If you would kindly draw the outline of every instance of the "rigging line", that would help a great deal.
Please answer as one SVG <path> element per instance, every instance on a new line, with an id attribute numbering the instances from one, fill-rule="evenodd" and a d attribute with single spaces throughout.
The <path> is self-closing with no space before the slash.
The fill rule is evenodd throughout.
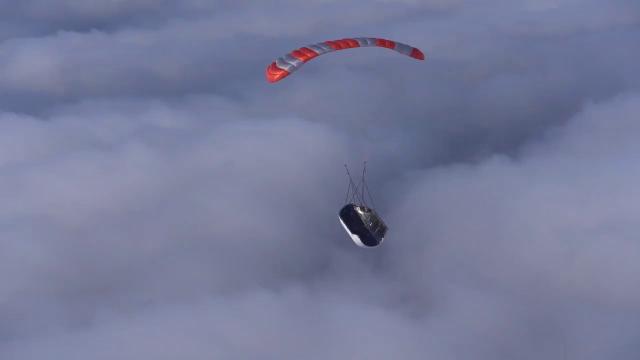
<path id="1" fill-rule="evenodd" d="M 356 186 L 354 182 L 353 185 L 354 188 L 351 197 L 352 203 L 358 204 L 362 203 L 362 202 L 359 196 L 359 186 Z"/>
<path id="2" fill-rule="evenodd" d="M 362 188 L 361 189 L 361 200 L 363 204 L 367 207 L 368 207 L 365 200 L 364 195 L 364 190 L 366 185 L 365 181 L 366 169 L 366 161 L 364 161 L 362 174 L 361 183 Z"/>
<path id="3" fill-rule="evenodd" d="M 369 190 L 368 185 L 365 184 L 365 188 L 368 196 L 371 201 L 372 207 L 374 209 L 376 209 L 375 203 L 372 196 L 371 195 Z"/>
<path id="4" fill-rule="evenodd" d="M 346 205 L 349 201 L 350 203 L 350 191 L 352 187 L 352 182 L 353 182 L 350 175 L 347 164 L 344 164 L 345 169 L 348 176 L 348 180 L 349 180 L 347 191 L 345 197 L 345 203 Z"/>
<path id="5" fill-rule="evenodd" d="M 345 164 L 344 164 L 347 174 L 349 178 L 349 187 L 347 192 L 347 196 L 350 202 L 355 203 L 357 203 L 358 200 L 359 186 L 356 186 L 354 181 L 353 180 L 347 165 Z M 353 186 L 353 192 L 351 193 L 351 197 L 348 197 L 349 191 Z"/>
<path id="6" fill-rule="evenodd" d="M 345 197 L 344 204 L 346 205 L 348 203 L 350 191 L 351 189 L 351 180 L 348 185 L 347 191 Z"/>

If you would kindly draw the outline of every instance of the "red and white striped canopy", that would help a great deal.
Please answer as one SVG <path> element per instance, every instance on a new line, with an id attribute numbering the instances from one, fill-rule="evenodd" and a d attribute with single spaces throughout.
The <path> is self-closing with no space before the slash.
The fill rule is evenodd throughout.
<path id="1" fill-rule="evenodd" d="M 266 70 L 266 77 L 269 82 L 274 83 L 281 80 L 300 68 L 306 62 L 320 55 L 339 50 L 360 47 L 367 47 L 376 46 L 391 49 L 403 54 L 419 60 L 424 60 L 425 57 L 422 51 L 414 47 L 402 43 L 384 39 L 376 38 L 349 38 L 345 39 L 328 41 L 311 45 L 297 49 L 271 63 Z"/>

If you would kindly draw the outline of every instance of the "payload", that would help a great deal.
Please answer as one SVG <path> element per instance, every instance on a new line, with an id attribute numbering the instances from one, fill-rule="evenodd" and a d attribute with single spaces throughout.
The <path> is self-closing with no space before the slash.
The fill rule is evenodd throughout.
<path id="1" fill-rule="evenodd" d="M 366 168 L 366 163 L 364 165 L 361 182 L 357 185 L 354 183 L 347 166 L 345 165 L 349 179 L 349 183 L 345 200 L 345 204 L 339 212 L 339 220 L 355 244 L 361 247 L 374 247 L 379 245 L 383 242 L 388 228 L 382 219 L 373 208 L 373 200 L 371 196 L 365 180 Z M 368 205 L 365 198 L 365 191 L 372 205 Z"/>

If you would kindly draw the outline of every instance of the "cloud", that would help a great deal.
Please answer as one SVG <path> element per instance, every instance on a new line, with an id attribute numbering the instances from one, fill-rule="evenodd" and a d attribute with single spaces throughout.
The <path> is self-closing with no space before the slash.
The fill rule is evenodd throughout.
<path id="1" fill-rule="evenodd" d="M 280 282 L 280 277 L 302 276 L 313 271 L 323 260 L 317 255 L 332 248 L 331 244 L 320 244 L 324 234 L 336 234 L 321 219 L 334 212 L 333 205 L 342 195 L 322 199 L 327 192 L 342 193 L 342 176 L 328 181 L 321 174 L 341 171 L 335 165 L 347 151 L 344 138 L 324 126 L 293 119 L 264 121 L 233 118 L 216 99 L 206 98 L 172 108 L 162 104 L 86 104 L 66 109 L 45 121 L 14 117 L 4 121 L 25 135 L 19 146 L 8 141 L 9 150 L 23 153 L 19 164 L 6 159 L 4 167 L 14 169 L 3 176 L 3 217 L 6 226 L 4 262 L 10 273 L 19 273 L 28 279 L 4 287 L 8 306 L 28 310 L 33 304 L 25 304 L 21 296 L 32 292 L 39 298 L 50 297 L 49 307 L 58 301 L 71 318 L 82 313 L 74 303 L 79 290 L 102 305 L 102 297 L 107 305 L 121 292 L 175 294 Z M 32 253 L 43 256 L 34 264 L 22 262 Z M 308 209 L 307 219 L 292 217 L 302 208 Z M 113 110 L 87 114 L 87 107 L 95 111 L 105 106 Z M 306 257 L 307 265 L 301 268 L 297 262 Z M 198 115 L 198 103 L 207 109 Z M 317 230 L 309 235 L 309 227 Z M 176 281 L 165 282 L 169 276 Z"/>
<path id="2" fill-rule="evenodd" d="M 597 312 L 608 314 L 612 318 L 605 321 L 607 332 L 601 329 L 593 333 L 615 334 L 630 346 L 636 330 L 614 325 L 624 313 L 635 312 L 639 293 L 633 290 L 633 275 L 638 271 L 636 257 L 638 245 L 634 239 L 638 229 L 635 219 L 638 203 L 634 189 L 640 175 L 633 155 L 638 151 L 635 139 L 639 130 L 634 117 L 640 108 L 640 96 L 630 95 L 587 107 L 564 126 L 554 129 L 544 140 L 531 144 L 517 159 L 496 155 L 476 165 L 452 165 L 416 174 L 403 183 L 406 190 L 390 220 L 404 225 L 393 235 L 403 244 L 393 247 L 397 253 L 390 268 L 400 270 L 398 277 L 411 279 L 412 289 L 419 289 L 423 297 L 450 302 L 451 287 L 470 287 L 496 296 L 511 305 L 521 307 L 520 316 L 534 316 L 546 320 L 537 326 L 574 335 L 580 323 Z M 615 345 L 598 343 L 604 354 L 616 350 Z M 561 344 L 561 334 L 555 334 L 556 351 Z M 586 337 L 575 341 L 581 344 L 589 342 Z M 562 319 L 562 325 L 556 324 L 555 316 Z M 558 325 L 572 330 L 557 330 Z"/>
<path id="3" fill-rule="evenodd" d="M 637 271 L 637 132 L 635 116 L 640 110 L 636 5 L 623 1 L 465 2 L 315 1 L 302 3 L 282 0 L 271 4 L 185 1 L 85 3 L 28 1 L 4 13 L 0 54 L 0 358 L 12 360 L 53 358 L 345 358 L 565 359 L 637 358 L 637 293 L 633 281 Z M 346 189 L 343 162 L 355 166 L 367 159 L 371 190 L 390 231 L 383 247 L 369 251 L 351 245 L 336 219 Z M 273 59 L 299 46 L 328 39 L 359 35 L 386 37 L 421 47 L 428 55 L 423 63 L 380 49 L 352 50 L 320 57 L 280 84 L 266 84 L 263 70 Z"/>

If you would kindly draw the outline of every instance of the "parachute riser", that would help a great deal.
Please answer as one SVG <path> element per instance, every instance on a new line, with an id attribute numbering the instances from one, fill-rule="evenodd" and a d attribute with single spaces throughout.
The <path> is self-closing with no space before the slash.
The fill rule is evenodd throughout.
<path id="1" fill-rule="evenodd" d="M 369 208 L 366 200 L 365 193 L 366 190 L 367 195 L 371 201 L 372 206 L 375 206 L 373 200 L 366 182 L 366 160 L 363 165 L 362 177 L 358 185 L 354 182 L 349 170 L 347 164 L 344 164 L 349 181 L 347 192 L 345 199 L 345 204 L 352 203 L 356 205 L 363 206 Z"/>

